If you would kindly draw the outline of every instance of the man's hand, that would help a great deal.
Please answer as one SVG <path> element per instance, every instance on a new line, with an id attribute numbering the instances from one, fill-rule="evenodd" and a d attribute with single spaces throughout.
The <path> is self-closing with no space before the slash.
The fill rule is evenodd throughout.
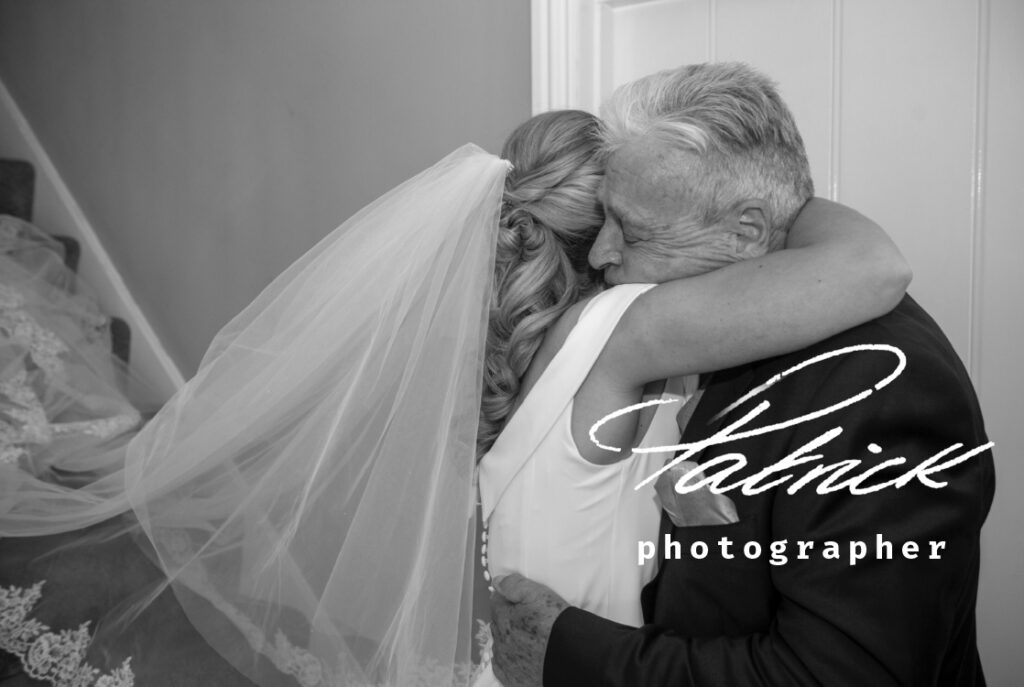
<path id="1" fill-rule="evenodd" d="M 495 592 L 491 595 L 493 648 L 493 666 L 495 675 L 505 687 L 541 687 L 545 652 L 551 629 L 557 617 L 569 604 L 547 587 L 514 573 L 494 581 Z"/>

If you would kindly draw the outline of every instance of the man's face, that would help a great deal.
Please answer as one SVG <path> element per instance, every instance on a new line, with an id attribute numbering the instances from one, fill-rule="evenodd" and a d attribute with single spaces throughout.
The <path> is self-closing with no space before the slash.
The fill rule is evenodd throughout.
<path id="1" fill-rule="evenodd" d="M 687 178 L 699 169 L 697 156 L 686 152 L 665 150 L 665 146 L 653 140 L 642 138 L 623 145 L 609 158 L 600 195 L 604 206 L 606 219 L 589 254 L 590 266 L 604 271 L 604 279 L 610 285 L 629 283 L 658 283 L 707 272 L 737 260 L 733 234 L 716 225 L 705 227 L 691 217 L 693 204 Z"/>

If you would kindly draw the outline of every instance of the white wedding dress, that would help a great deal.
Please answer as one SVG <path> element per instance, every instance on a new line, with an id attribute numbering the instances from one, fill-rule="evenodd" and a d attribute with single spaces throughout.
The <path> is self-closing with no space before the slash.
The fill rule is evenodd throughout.
<path id="1" fill-rule="evenodd" d="M 597 465 L 582 458 L 570 433 L 573 399 L 626 308 L 653 284 L 632 284 L 613 287 L 590 300 L 567 339 L 479 465 L 479 487 L 486 534 L 483 550 L 490 578 L 516 572 L 548 586 L 571 604 L 620 623 L 638 626 L 642 623 L 640 591 L 656 572 L 655 560 L 638 565 L 638 542 L 657 540 L 661 512 L 652 484 L 636 491 L 635 485 L 665 464 L 665 453 L 639 453 L 608 465 Z M 677 444 L 680 435 L 675 415 L 696 390 L 697 376 L 669 380 L 662 397 L 680 401 L 659 406 L 639 446 L 646 447 Z M 500 685 L 487 664 L 474 686 Z"/>

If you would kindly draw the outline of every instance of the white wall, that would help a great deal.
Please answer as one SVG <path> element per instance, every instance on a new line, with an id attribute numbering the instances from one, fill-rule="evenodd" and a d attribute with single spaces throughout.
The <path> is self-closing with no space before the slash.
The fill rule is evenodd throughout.
<path id="1" fill-rule="evenodd" d="M 991 686 L 1024 684 L 1024 500 L 1018 496 L 1024 484 L 1024 429 L 1017 397 L 1024 385 L 1024 363 L 1019 352 L 1024 335 L 1024 234 L 1016 204 L 1024 188 L 1024 2 L 1009 0 L 535 0 L 535 52 L 548 71 L 535 89 L 535 107 L 578 106 L 592 109 L 619 84 L 660 69 L 709 60 L 744 60 L 776 78 L 804 136 L 818 193 L 849 204 L 880 222 L 893 236 L 915 269 L 911 292 L 938 321 L 969 368 L 982 402 L 989 436 L 996 443 L 997 494 L 983 533 L 982 576 L 978 600 L 979 644 Z"/>
<path id="2" fill-rule="evenodd" d="M 214 333 L 281 270 L 362 205 L 468 140 L 495 151 L 515 124 L 529 116 L 529 8 L 525 2 L 357 0 L 174 0 L 4 0 L 0 5 L 0 75 L 167 348 L 186 374 L 191 374 Z"/>

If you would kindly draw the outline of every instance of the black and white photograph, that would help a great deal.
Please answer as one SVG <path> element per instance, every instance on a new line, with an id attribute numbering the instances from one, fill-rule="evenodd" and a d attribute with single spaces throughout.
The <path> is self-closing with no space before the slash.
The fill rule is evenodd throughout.
<path id="1" fill-rule="evenodd" d="M 1024 684 L 1024 428 L 1017 394 L 1024 388 L 1024 236 L 1015 204 L 1024 189 L 1024 2 L 1000 0 L 0 0 L 0 687 L 1017 687 Z"/>

